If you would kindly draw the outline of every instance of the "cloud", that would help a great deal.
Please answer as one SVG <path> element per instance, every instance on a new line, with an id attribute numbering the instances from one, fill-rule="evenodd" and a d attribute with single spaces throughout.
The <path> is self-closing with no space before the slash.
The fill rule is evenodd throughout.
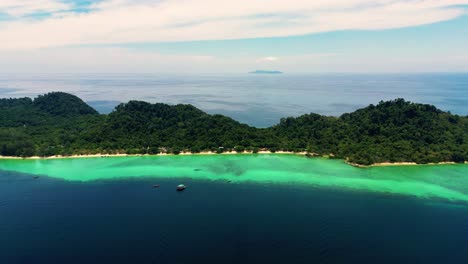
<path id="1" fill-rule="evenodd" d="M 72 6 L 63 2 L 56 0 L 2 0 L 0 3 L 0 11 L 10 16 L 15 17 L 19 17 L 39 13 L 53 13 L 58 11 L 69 10 Z"/>
<path id="2" fill-rule="evenodd" d="M 266 57 L 258 59 L 257 62 L 263 63 L 264 62 L 268 63 L 275 62 L 279 60 L 279 58 L 271 56 L 267 57 Z"/>
<path id="3" fill-rule="evenodd" d="M 200 40 L 224 40 L 249 38 L 290 36 L 340 30 L 375 30 L 415 26 L 453 19 L 466 14 L 462 5 L 468 4 L 468 0 L 415 0 L 411 1 L 399 0 L 259 0 L 200 0 L 196 1 L 186 0 L 105 0 L 91 6 L 88 13 L 65 12 L 59 16 L 52 16 L 39 20 L 18 19 L 10 21 L 0 21 L 0 49 L 7 50 L 30 49 L 75 45 L 121 44 L 128 43 L 193 41 Z M 62 2 L 55 0 L 1 0 L 0 11 L 13 15 L 22 15 L 37 12 L 53 12 L 66 11 L 69 7 Z"/>

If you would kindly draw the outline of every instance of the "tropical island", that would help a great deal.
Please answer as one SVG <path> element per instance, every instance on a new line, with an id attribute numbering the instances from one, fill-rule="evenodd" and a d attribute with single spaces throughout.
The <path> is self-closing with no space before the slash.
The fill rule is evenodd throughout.
<path id="1" fill-rule="evenodd" d="M 248 72 L 251 74 L 283 74 L 283 72 L 275 70 L 255 70 L 257 71 Z"/>
<path id="2" fill-rule="evenodd" d="M 81 155 L 160 154 L 198 153 L 208 151 L 216 153 L 230 152 L 245 153 L 257 153 L 261 151 L 303 153 L 309 156 L 319 155 L 342 159 L 357 165 L 369 165 L 377 163 L 397 163 L 406 162 L 419 164 L 449 162 L 457 162 L 462 163 L 468 160 L 468 117 L 456 115 L 438 109 L 431 105 L 414 103 L 399 99 L 379 103 L 337 117 L 325 116 L 311 113 L 296 117 L 282 118 L 278 124 L 268 128 L 257 128 L 243 124 L 223 115 L 210 115 L 191 105 L 171 105 L 160 103 L 153 104 L 140 101 L 131 101 L 118 105 L 109 115 L 101 114 L 74 95 L 60 92 L 53 92 L 33 98 L 20 98 L 0 99 L 0 155 L 11 157 L 40 157 Z"/>

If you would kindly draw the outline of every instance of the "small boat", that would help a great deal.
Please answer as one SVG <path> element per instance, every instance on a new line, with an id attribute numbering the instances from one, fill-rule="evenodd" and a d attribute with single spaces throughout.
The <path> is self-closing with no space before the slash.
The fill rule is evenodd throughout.
<path id="1" fill-rule="evenodd" d="M 157 188 L 161 186 L 159 184 L 155 184 L 154 186 L 153 184 L 153 188 Z"/>
<path id="2" fill-rule="evenodd" d="M 33 176 L 34 180 L 35 179 L 39 178 L 39 176 Z"/>
<path id="3" fill-rule="evenodd" d="M 182 191 L 186 189 L 186 186 L 182 184 L 179 184 L 176 189 L 178 191 Z"/>

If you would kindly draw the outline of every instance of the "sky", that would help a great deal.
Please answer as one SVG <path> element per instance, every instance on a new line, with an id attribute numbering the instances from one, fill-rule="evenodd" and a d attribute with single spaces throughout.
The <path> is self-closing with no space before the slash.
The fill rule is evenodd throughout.
<path id="1" fill-rule="evenodd" d="M 0 73 L 29 73 L 56 72 L 79 73 L 131 73 L 135 72 L 154 73 L 243 73 L 258 69 L 283 71 L 289 73 L 325 73 L 444 72 L 468 72 L 468 0 L 235 0 L 13 0 L 0 0 Z"/>

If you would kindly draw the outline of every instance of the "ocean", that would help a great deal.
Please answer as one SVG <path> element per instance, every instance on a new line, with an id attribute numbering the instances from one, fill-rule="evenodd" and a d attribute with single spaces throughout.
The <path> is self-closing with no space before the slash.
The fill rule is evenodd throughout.
<path id="1" fill-rule="evenodd" d="M 342 161 L 284 155 L 217 155 L 213 156 L 176 156 L 35 160 L 0 160 L 0 263 L 14 264 L 25 263 L 275 263 L 468 263 L 468 165 L 454 165 L 385 167 L 361 169 L 346 165 Z M 192 104 L 209 113 L 225 114 L 239 121 L 258 127 L 266 127 L 278 123 L 281 117 L 294 116 L 312 112 L 337 116 L 380 101 L 401 98 L 416 102 L 433 104 L 443 110 L 462 115 L 468 115 L 468 74 L 393 74 L 371 75 L 335 74 L 317 75 L 196 75 L 118 74 L 32 74 L 10 75 L 0 74 L 0 97 L 30 97 L 52 91 L 61 91 L 75 94 L 103 113 L 109 113 L 118 103 L 134 100 L 175 104 Z M 184 192 L 178 192 L 174 189 L 180 182 L 188 186 Z"/>
<path id="2" fill-rule="evenodd" d="M 273 155 L 229 155 L 130 157 L 39 160 L 0 160 L 0 263 L 264 263 L 467 263 L 468 225 L 468 165 L 439 165 L 388 167 L 361 169 L 348 166 L 341 161 L 277 154 Z M 181 182 L 188 187 L 184 192 L 177 192 L 175 188 Z"/>
<path id="3" fill-rule="evenodd" d="M 400 98 L 420 103 L 434 104 L 440 109 L 462 115 L 468 115 L 468 74 L 336 74 L 296 75 L 287 73 L 280 75 L 254 75 L 250 74 L 226 75 L 179 75 L 135 74 L 0 74 L 0 97 L 32 97 L 52 91 L 68 92 L 79 96 L 102 113 L 109 113 L 117 104 L 131 100 L 140 100 L 173 104 L 191 104 L 209 113 L 227 115 L 241 122 L 260 127 L 265 127 L 277 124 L 282 117 L 297 116 L 311 112 L 336 116 L 385 100 Z"/>

